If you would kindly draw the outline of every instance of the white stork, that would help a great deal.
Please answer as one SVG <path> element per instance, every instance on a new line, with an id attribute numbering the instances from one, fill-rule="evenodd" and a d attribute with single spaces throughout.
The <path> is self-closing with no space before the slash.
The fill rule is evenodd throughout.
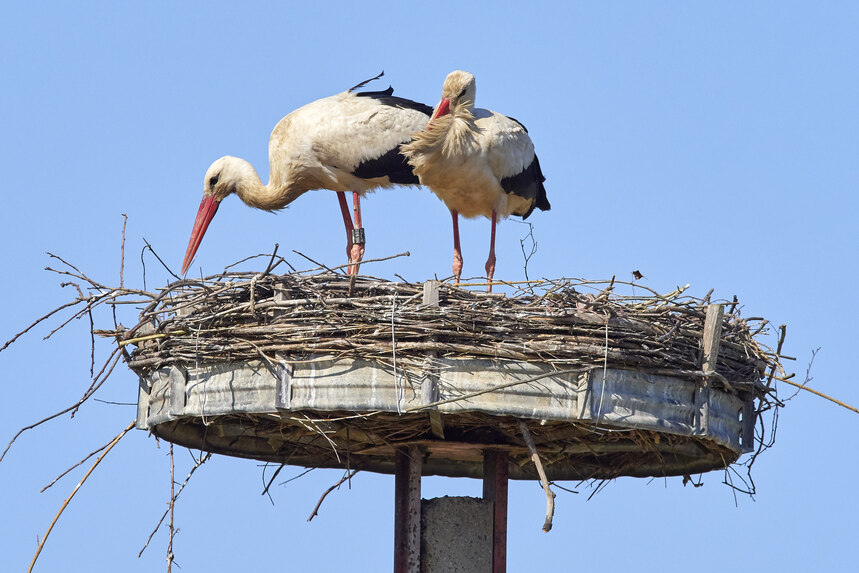
<path id="1" fill-rule="evenodd" d="M 349 263 L 360 263 L 364 252 L 364 239 L 360 211 L 360 197 L 374 188 L 418 184 L 418 179 L 400 151 L 400 145 L 410 140 L 413 133 L 425 127 L 433 110 L 429 106 L 393 95 L 393 89 L 371 92 L 355 91 L 379 75 L 342 93 L 312 102 L 288 114 L 273 129 L 269 144 L 270 182 L 264 186 L 255 169 L 245 160 L 230 156 L 221 157 L 208 168 L 204 180 L 204 191 L 182 267 L 182 275 L 186 273 L 205 233 L 222 200 L 234 192 L 248 206 L 269 211 L 281 210 L 307 191 L 321 189 L 336 190 L 347 234 L 347 253 Z M 345 191 L 353 191 L 354 226 L 346 201 Z M 358 274 L 358 264 L 353 264 L 349 269 L 350 274 Z"/>
<path id="2" fill-rule="evenodd" d="M 544 178 L 531 140 L 524 126 L 516 120 L 489 110 L 474 108 L 476 88 L 474 75 L 464 71 L 454 71 L 448 75 L 443 85 L 441 99 L 426 129 L 416 134 L 412 142 L 402 147 L 422 185 L 429 187 L 449 208 L 452 214 L 454 246 L 453 272 L 458 284 L 463 263 L 459 239 L 458 214 L 467 217 L 485 216 L 491 220 L 491 235 L 489 256 L 485 266 L 490 292 L 495 266 L 495 229 L 497 219 L 515 215 L 527 218 L 535 208 L 550 210 L 543 183 Z"/>

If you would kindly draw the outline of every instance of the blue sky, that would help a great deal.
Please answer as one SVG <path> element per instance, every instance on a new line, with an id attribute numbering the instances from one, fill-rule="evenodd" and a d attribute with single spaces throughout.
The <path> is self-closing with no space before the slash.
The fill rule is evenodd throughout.
<path id="1" fill-rule="evenodd" d="M 626 277 L 639 268 L 651 288 L 666 291 L 687 283 L 698 297 L 714 287 L 716 298 L 739 297 L 745 314 L 789 325 L 785 351 L 801 379 L 816 347 L 812 386 L 855 405 L 859 399 L 853 364 L 858 314 L 848 295 L 857 280 L 859 157 L 859 9 L 854 3 L 679 3 L 567 2 L 425 3 L 418 7 L 393 2 L 239 3 L 83 3 L 17 2 L 4 5 L 0 41 L 0 156 L 4 188 L 0 219 L 0 342 L 74 295 L 44 269 L 53 251 L 105 284 L 118 284 L 122 213 L 127 214 L 125 283 L 142 286 L 140 252 L 146 239 L 175 270 L 181 263 L 209 163 L 226 153 L 248 159 L 267 180 L 267 140 L 279 118 L 305 103 L 343 90 L 383 70 L 398 94 L 435 105 L 446 73 L 463 68 L 476 74 L 478 105 L 514 116 L 528 126 L 545 173 L 552 211 L 531 216 L 539 246 L 528 267 L 532 276 Z M 619 479 L 594 497 L 559 492 L 554 530 L 541 533 L 544 499 L 537 483 L 510 484 L 509 569 L 670 571 L 850 570 L 858 525 L 856 414 L 804 393 L 781 413 L 777 443 L 755 465 L 756 498 L 735 497 L 719 471 L 705 475 L 702 488 L 683 487 L 680 480 Z M 177 505 L 176 561 L 184 571 L 271 568 L 377 571 L 392 569 L 393 477 L 359 473 L 352 487 L 330 495 L 312 524 L 305 521 L 319 496 L 341 474 L 320 470 L 272 490 L 274 505 L 261 494 L 261 468 L 254 462 L 217 457 L 201 468 Z M 42 571 L 151 571 L 163 568 L 167 534 L 162 530 L 142 558 L 136 557 L 170 496 L 167 447 L 135 430 L 105 459 L 60 519 L 36 567 Z M 56 475 L 119 432 L 134 417 L 134 408 L 91 402 L 72 420 L 61 418 L 22 436 L 0 467 L 0 570 L 25 571 L 40 537 L 84 470 L 39 493 Z M 314 191 L 275 216 L 252 210 L 231 198 L 221 207 L 194 262 L 208 274 L 251 254 L 295 249 L 333 265 L 344 259 L 343 229 L 333 193 Z M 0 354 L 0 440 L 76 400 L 90 383 L 88 323 L 77 321 L 45 343 L 54 320 Z M 420 280 L 450 274 L 450 215 L 429 191 L 412 188 L 376 192 L 364 204 L 368 259 L 409 250 L 412 257 L 364 269 L 381 277 Z M 521 279 L 523 226 L 512 220 L 499 225 L 497 278 Z M 486 219 L 462 222 L 465 276 L 482 273 L 489 233 Z M 425 478 L 424 497 L 481 494 L 476 480 Z M 96 397 L 126 403 L 136 398 L 137 378 L 122 367 Z M 150 291 L 168 280 L 148 256 L 146 281 Z M 191 457 L 182 449 L 177 473 L 184 478 Z"/>

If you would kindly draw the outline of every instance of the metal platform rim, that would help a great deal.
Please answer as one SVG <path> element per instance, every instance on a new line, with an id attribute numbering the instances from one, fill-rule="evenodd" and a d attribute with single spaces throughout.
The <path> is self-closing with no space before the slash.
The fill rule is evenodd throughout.
<path id="1" fill-rule="evenodd" d="M 558 371 L 547 364 L 469 359 L 437 359 L 421 378 L 407 378 L 381 362 L 319 356 L 296 360 L 280 356 L 276 364 L 255 361 L 209 364 L 191 370 L 172 365 L 142 377 L 138 413 L 138 427 L 175 442 L 230 455 L 316 467 L 345 467 L 337 448 L 371 471 L 392 472 L 393 445 L 421 444 L 427 453 L 426 472 L 447 475 L 480 475 L 476 463 L 482 449 L 503 448 L 516 455 L 521 447 L 505 436 L 503 424 L 522 419 L 534 425 L 537 431 L 590 431 L 594 437 L 604 433 L 606 442 L 619 441 L 618 431 L 650 442 L 644 450 L 632 437 L 611 453 L 599 445 L 600 439 L 576 438 L 563 449 L 571 460 L 590 450 L 595 458 L 646 458 L 637 469 L 626 464 L 623 475 L 672 475 L 696 473 L 725 466 L 753 447 L 754 401 L 714 388 L 676 377 L 619 369 L 594 369 L 582 372 Z M 317 437 L 332 451 L 306 454 L 315 437 L 293 432 L 296 421 L 330 418 L 383 416 L 386 424 L 424 419 L 427 429 L 406 440 L 371 437 L 373 425 L 327 422 Z M 491 439 L 464 439 L 456 429 L 464 416 L 479 417 L 502 430 Z M 558 479 L 582 477 L 561 462 L 547 471 Z M 360 440 L 336 434 L 345 427 L 364 432 Z M 611 467 L 589 474 L 617 477 Z M 564 457 L 548 438 L 542 446 Z M 479 423 L 469 435 L 481 437 Z M 531 477 L 512 471 L 510 477 Z M 452 436 L 444 438 L 445 427 Z"/>

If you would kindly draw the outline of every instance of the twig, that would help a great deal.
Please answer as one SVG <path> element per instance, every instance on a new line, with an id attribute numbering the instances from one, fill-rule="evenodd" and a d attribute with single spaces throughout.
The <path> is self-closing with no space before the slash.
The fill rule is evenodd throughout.
<path id="1" fill-rule="evenodd" d="M 85 299 L 78 299 L 64 304 L 38 319 L 23 330 L 18 333 L 9 340 L 0 349 L 0 353 L 13 343 L 21 336 L 28 332 L 40 323 L 66 308 L 73 306 L 85 301 Z"/>
<path id="2" fill-rule="evenodd" d="M 163 338 L 167 338 L 171 336 L 179 336 L 188 334 L 188 332 L 183 330 L 161 333 L 157 333 L 119 341 L 116 343 L 121 346 L 132 344 L 136 345 L 140 342 Z"/>
<path id="3" fill-rule="evenodd" d="M 300 256 L 317 265 L 318 265 L 318 268 L 322 268 L 331 273 L 334 274 L 334 271 L 330 268 L 306 255 L 296 250 L 293 250 L 294 253 Z"/>
<path id="4" fill-rule="evenodd" d="M 273 499 L 272 499 L 270 493 L 269 495 L 269 490 L 274 480 L 280 472 L 285 466 L 287 464 L 281 463 L 267 484 L 265 482 L 265 476 L 264 478 L 265 468 L 263 471 L 263 482 L 265 485 L 264 489 L 261 495 L 268 495 L 270 502 L 274 505 Z M 268 465 L 266 462 L 266 466 Z"/>
<path id="5" fill-rule="evenodd" d="M 312 514 L 308 517 L 307 521 L 309 522 L 316 516 L 321 505 L 327 495 L 345 482 L 351 479 L 356 474 L 362 470 L 357 469 L 349 472 L 341 479 L 336 483 L 327 489 L 322 495 L 314 508 Z"/>
<path id="6" fill-rule="evenodd" d="M 117 346 L 112 352 L 90 386 L 86 391 L 80 400 L 74 407 L 72 411 L 71 417 L 74 417 L 82 404 L 92 396 L 95 392 L 111 374 L 122 356 L 120 352 L 122 349 Z M 113 358 L 113 362 L 111 365 L 110 363 Z M 108 365 L 110 365 L 109 370 Z"/>
<path id="7" fill-rule="evenodd" d="M 137 403 L 131 402 L 121 402 L 105 400 L 100 399 L 96 398 L 93 398 L 93 401 L 109 405 L 130 406 L 137 406 Z"/>
<path id="8" fill-rule="evenodd" d="M 123 221 L 122 233 L 121 248 L 120 280 L 120 288 L 124 288 L 124 282 L 123 278 L 124 272 L 124 262 L 125 242 L 126 232 L 127 214 L 123 213 L 122 215 L 124 220 Z"/>
<path id="9" fill-rule="evenodd" d="M 524 237 L 520 239 L 520 245 L 524 259 L 524 273 L 526 281 L 529 280 L 528 269 L 528 264 L 531 258 L 537 251 L 537 243 L 533 233 L 533 224 L 525 222 L 520 222 L 523 224 L 527 224 L 529 228 L 528 234 Z M 530 252 L 526 254 L 524 244 L 529 237 L 531 242 Z"/>
<path id="10" fill-rule="evenodd" d="M 782 348 L 786 335 L 786 324 L 782 324 L 779 329 L 780 333 L 776 351 L 776 356 L 780 356 Z M 770 387 L 778 365 L 777 361 L 773 363 L 767 383 L 767 387 Z"/>
<path id="11" fill-rule="evenodd" d="M 107 379 L 121 356 L 114 351 L 108 359 L 108 363 L 115 355 L 116 359 L 105 377 L 102 378 L 97 384 L 94 382 L 80 400 L 67 408 L 19 430 L 10 441 L 0 456 L 1 463 L 13 444 L 22 433 L 26 431 L 34 428 L 53 419 L 71 411 L 75 411 L 90 397 L 94 394 Z M 97 381 L 101 373 L 96 378 Z"/>
<path id="12" fill-rule="evenodd" d="M 90 378 L 94 376 L 95 354 L 95 336 L 94 332 L 95 330 L 94 319 L 92 313 L 92 309 L 91 307 L 87 309 L 87 313 L 89 318 L 90 326 L 91 350 Z"/>
<path id="13" fill-rule="evenodd" d="M 303 414 L 303 418 L 291 418 L 301 424 L 306 429 L 317 434 L 327 441 L 339 464 L 341 460 L 337 448 L 337 444 L 328 436 L 326 432 L 317 425 L 307 414 Z"/>
<path id="14" fill-rule="evenodd" d="M 32 572 L 37 559 L 41 552 L 48 537 L 57 521 L 76 493 L 103 459 L 120 440 L 127 433 L 134 427 L 136 421 L 132 421 L 124 430 L 113 439 L 102 454 L 97 459 L 81 480 L 75 487 L 71 493 L 67 498 L 54 518 L 40 542 L 28 570 L 28 573 Z"/>
<path id="15" fill-rule="evenodd" d="M 553 481 L 548 483 L 551 485 L 569 493 L 576 494 L 580 494 L 580 492 L 575 490 L 564 487 Z"/>
<path id="16" fill-rule="evenodd" d="M 142 273 L 143 289 L 146 290 L 146 266 L 144 256 L 147 247 L 144 246 L 141 250 L 140 255 L 140 260 L 142 269 Z"/>
<path id="17" fill-rule="evenodd" d="M 77 299 L 82 302 L 87 302 L 86 306 L 83 309 L 79 310 L 65 321 L 55 328 L 42 339 L 44 340 L 48 340 L 57 332 L 73 321 L 78 319 L 86 313 L 91 310 L 94 305 L 102 301 L 106 295 L 102 296 L 91 296 L 84 299 Z M 68 285 L 73 283 L 64 283 Z"/>
<path id="18" fill-rule="evenodd" d="M 275 257 L 276 252 L 271 254 L 266 253 L 262 253 L 246 257 L 223 267 L 225 272 L 240 265 L 245 262 L 258 258 L 269 257 L 271 263 Z M 273 264 L 276 268 L 280 263 L 285 263 L 292 268 L 288 261 L 282 257 L 277 256 L 278 262 Z M 278 242 L 275 245 L 275 251 L 279 246 Z"/>
<path id="19" fill-rule="evenodd" d="M 552 529 L 552 525 L 554 510 L 554 502 L 555 494 L 551 489 L 535 445 L 527 425 L 524 421 L 520 420 L 519 425 L 521 431 L 525 442 L 531 454 L 531 458 L 535 465 L 543 488 L 546 495 L 547 505 L 545 522 L 542 528 L 543 532 L 548 532 Z"/>
<path id="20" fill-rule="evenodd" d="M 495 286 L 503 285 L 510 286 L 526 284 L 529 285 L 540 285 L 546 283 L 546 281 L 541 279 L 520 281 L 507 281 L 493 278 L 493 282 L 462 282 L 457 285 L 453 285 L 456 287 L 478 287 L 487 286 L 491 284 Z M 503 296 L 500 292 L 498 296 Z M 446 285 L 449 287 L 452 285 Z"/>
<path id="21" fill-rule="evenodd" d="M 598 482 L 596 487 L 592 493 L 588 496 L 587 501 L 589 501 L 598 493 L 602 491 L 611 483 L 612 479 L 603 479 Z"/>
<path id="22" fill-rule="evenodd" d="M 39 493 L 44 493 L 48 489 L 54 485 L 61 479 L 66 475 L 84 463 L 93 456 L 100 452 L 110 445 L 111 442 L 108 443 L 100 447 L 92 452 L 75 464 L 63 472 L 59 475 L 50 483 L 41 489 Z"/>
<path id="23" fill-rule="evenodd" d="M 145 246 L 141 254 L 141 258 L 142 260 L 143 252 L 147 249 L 152 253 L 165 269 L 168 273 L 176 279 L 181 281 L 181 277 L 175 274 L 158 255 L 155 251 L 153 247 L 148 243 L 144 236 L 143 239 Z"/>
<path id="24" fill-rule="evenodd" d="M 263 278 L 264 277 L 271 273 L 273 269 L 283 261 L 282 257 L 276 264 L 274 261 L 279 247 L 279 243 L 275 243 L 274 249 L 269 262 L 265 270 L 262 274 Z"/>
<path id="25" fill-rule="evenodd" d="M 288 479 L 284 480 L 284 481 L 279 483 L 278 485 L 284 485 L 300 478 L 318 468 L 315 468 L 311 467 L 306 469 L 301 473 Z"/>
<path id="26" fill-rule="evenodd" d="M 199 459 L 191 469 L 182 484 L 176 492 L 172 499 L 172 503 L 174 504 L 188 483 L 195 471 L 202 465 L 211 458 L 212 454 L 207 452 L 204 456 Z M 167 507 L 162 515 L 156 526 L 150 534 L 145 544 L 138 554 L 138 558 L 140 558 L 148 546 L 155 534 L 158 530 L 170 511 L 170 506 Z"/>
<path id="27" fill-rule="evenodd" d="M 357 263 L 348 263 L 333 267 L 328 267 L 303 254 L 303 253 L 293 250 L 293 252 L 303 257 L 318 266 L 318 268 L 324 269 L 332 273 L 335 271 L 340 270 L 358 265 L 360 265 L 377 262 L 381 262 L 401 257 L 410 257 L 410 252 L 408 251 L 380 258 L 368 259 L 363 260 Z"/>
<path id="28" fill-rule="evenodd" d="M 79 269 L 59 256 L 52 253 L 46 250 L 46 254 L 50 257 L 58 260 L 64 264 L 78 273 L 83 274 Z"/>
<path id="29" fill-rule="evenodd" d="M 173 443 L 171 442 L 169 447 L 170 467 L 171 495 L 168 507 L 170 515 L 169 526 L 169 538 L 166 557 L 167 565 L 167 573 L 171 573 L 173 560 L 173 542 L 176 531 L 174 527 L 175 493 L 175 483 L 174 471 L 175 469 Z"/>
<path id="30" fill-rule="evenodd" d="M 807 391 L 818 396 L 826 399 L 838 405 L 854 412 L 859 413 L 859 408 L 851 406 L 837 399 L 811 388 L 807 386 L 805 382 L 801 384 L 785 379 L 779 379 L 783 382 L 791 385 L 801 390 Z"/>

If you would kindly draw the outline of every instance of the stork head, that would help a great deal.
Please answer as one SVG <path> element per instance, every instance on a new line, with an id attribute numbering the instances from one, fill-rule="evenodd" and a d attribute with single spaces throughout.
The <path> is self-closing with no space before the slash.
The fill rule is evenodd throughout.
<path id="1" fill-rule="evenodd" d="M 474 76 L 470 73 L 465 71 L 457 70 L 450 73 L 445 80 L 442 89 L 441 100 L 434 113 L 432 119 L 443 116 L 451 112 L 451 109 L 463 106 L 469 109 L 473 109 L 476 95 L 476 85 Z"/>
<path id="2" fill-rule="evenodd" d="M 182 267 L 182 276 L 186 273 L 193 259 L 205 233 L 218 208 L 221 201 L 230 194 L 236 192 L 237 188 L 244 176 L 246 162 L 235 157 L 225 156 L 215 161 L 208 169 L 205 176 L 203 198 L 200 204 Z"/>

